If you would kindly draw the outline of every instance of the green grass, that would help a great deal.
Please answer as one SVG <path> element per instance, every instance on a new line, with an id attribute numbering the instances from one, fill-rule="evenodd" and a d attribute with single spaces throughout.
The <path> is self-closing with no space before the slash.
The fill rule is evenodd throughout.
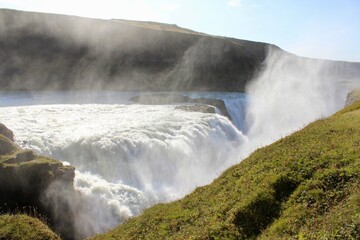
<path id="1" fill-rule="evenodd" d="M 192 193 L 180 200 L 166 204 L 159 204 L 144 211 L 142 215 L 131 219 L 114 229 L 102 235 L 97 235 L 92 239 L 254 239 L 360 239 L 360 109 L 360 103 L 355 103 L 329 118 L 316 121 L 303 129 L 266 147 L 257 150 L 249 157 L 226 171 L 210 185 L 198 188 Z"/>
<path id="2" fill-rule="evenodd" d="M 42 222 L 38 219 L 30 217 L 29 216 L 20 214 L 16 215 L 10 215 L 6 214 L 4 215 L 0 215 L 0 239 L 13 240 L 60 240 L 60 237 L 55 234 Z"/>

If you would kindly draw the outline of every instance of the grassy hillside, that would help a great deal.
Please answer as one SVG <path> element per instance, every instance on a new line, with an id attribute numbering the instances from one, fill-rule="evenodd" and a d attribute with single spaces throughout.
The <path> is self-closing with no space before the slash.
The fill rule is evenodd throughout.
<path id="1" fill-rule="evenodd" d="M 35 218 L 30 217 L 26 215 L 0 215 L 0 239 L 15 240 L 60 240 L 60 237 L 53 233 L 44 223 L 39 220 Z"/>
<path id="2" fill-rule="evenodd" d="M 360 102 L 357 102 L 327 119 L 321 119 L 288 137 L 282 139 L 267 147 L 261 148 L 239 164 L 227 170 L 210 185 L 197 188 L 193 193 L 178 201 L 167 204 L 160 204 L 144 211 L 142 215 L 132 219 L 105 234 L 96 236 L 93 239 L 228 239 L 360 239 Z"/>

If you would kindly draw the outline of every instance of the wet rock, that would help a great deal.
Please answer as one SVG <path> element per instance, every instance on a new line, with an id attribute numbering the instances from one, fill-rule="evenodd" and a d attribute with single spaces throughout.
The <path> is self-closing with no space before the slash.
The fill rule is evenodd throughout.
<path id="1" fill-rule="evenodd" d="M 12 153 L 19 149 L 18 146 L 9 139 L 3 135 L 0 134 L 0 156 L 3 155 L 7 155 Z"/>
<path id="2" fill-rule="evenodd" d="M 198 98 L 191 98 L 187 96 L 184 96 L 180 94 L 176 94 L 160 93 L 162 94 L 141 95 L 130 98 L 129 100 L 136 103 L 147 105 L 166 105 L 184 103 L 193 103 L 213 106 L 214 107 L 220 110 L 221 114 L 225 116 L 230 120 L 232 120 L 226 108 L 224 101 L 220 99 Z M 193 107 L 189 106 L 188 110 L 192 109 L 194 112 L 197 108 L 202 113 L 204 109 L 200 107 Z M 184 111 L 187 109 L 182 107 Z"/>
<path id="3" fill-rule="evenodd" d="M 136 103 L 147 105 L 163 105 L 181 103 L 185 103 L 190 102 L 194 100 L 189 97 L 177 94 L 168 94 L 165 93 L 161 94 L 141 95 L 130 98 L 129 100 Z"/>
<path id="4" fill-rule="evenodd" d="M 207 105 L 186 105 L 182 106 L 177 106 L 176 109 L 189 112 L 194 112 L 211 113 L 216 113 L 215 108 L 211 106 Z"/>

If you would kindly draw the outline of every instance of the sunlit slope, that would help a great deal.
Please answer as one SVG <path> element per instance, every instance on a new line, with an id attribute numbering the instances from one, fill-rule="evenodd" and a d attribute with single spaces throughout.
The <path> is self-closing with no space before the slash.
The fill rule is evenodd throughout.
<path id="1" fill-rule="evenodd" d="M 136 21 L 132 20 L 116 19 L 112 19 L 112 21 L 121 22 L 119 23 L 127 24 L 139 27 L 147 28 L 156 30 L 169 31 L 182 33 L 198 35 L 206 35 L 189 29 L 183 28 L 180 27 L 175 24 L 171 24 L 161 23 L 149 21 Z"/>
<path id="2" fill-rule="evenodd" d="M 227 170 L 210 185 L 198 188 L 192 193 L 181 200 L 167 204 L 160 204 L 147 210 L 140 216 L 129 220 L 124 224 L 113 230 L 103 235 L 98 235 L 93 239 L 256 239 L 360 239 L 360 102 L 357 102 L 331 117 L 317 121 L 288 137 L 282 139 L 267 147 L 261 148 L 239 164 Z"/>
<path id="3" fill-rule="evenodd" d="M 60 237 L 54 233 L 42 222 L 38 219 L 30 217 L 26 215 L 22 215 L 0 215 L 0 239 L 23 240 L 30 240 L 28 239 L 37 240 L 60 240 Z"/>

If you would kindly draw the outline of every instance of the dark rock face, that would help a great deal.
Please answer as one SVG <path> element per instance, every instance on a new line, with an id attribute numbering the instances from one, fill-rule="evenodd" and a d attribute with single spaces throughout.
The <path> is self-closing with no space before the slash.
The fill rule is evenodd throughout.
<path id="1" fill-rule="evenodd" d="M 58 15 L 24 12 L 2 9 L 0 13 L 0 86 L 2 90 L 20 90 L 27 89 L 31 90 L 54 89 L 101 89 L 124 90 L 160 90 L 164 91 L 179 90 L 243 91 L 246 83 L 260 66 L 265 57 L 268 44 L 220 37 L 211 36 L 181 29 L 174 26 L 163 28 L 161 24 L 152 23 L 160 26 L 157 30 L 131 21 L 107 20 L 109 21 Z"/>

